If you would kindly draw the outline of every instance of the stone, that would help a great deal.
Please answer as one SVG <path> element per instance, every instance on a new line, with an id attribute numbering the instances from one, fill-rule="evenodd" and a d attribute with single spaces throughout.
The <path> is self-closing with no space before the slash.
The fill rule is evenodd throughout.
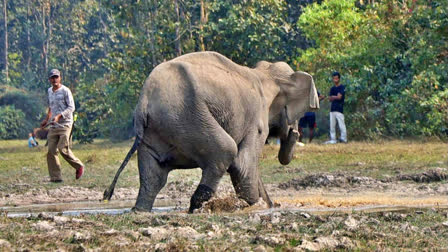
<path id="1" fill-rule="evenodd" d="M 92 236 L 91 235 L 89 232 L 82 232 L 84 233 L 79 232 L 75 232 L 73 235 L 73 240 L 77 242 L 84 242 L 90 240 Z"/>
<path id="2" fill-rule="evenodd" d="M 179 237 L 183 237 L 189 239 L 197 240 L 203 238 L 204 236 L 204 235 L 199 233 L 194 229 L 190 227 L 186 226 L 187 227 L 179 227 L 175 229 L 176 233 Z"/>
<path id="3" fill-rule="evenodd" d="M 345 226 L 350 230 L 353 230 L 358 228 L 359 224 L 357 220 L 355 219 L 350 215 L 344 222 Z"/>
<path id="4" fill-rule="evenodd" d="M 280 223 L 280 219 L 281 215 L 279 212 L 274 212 L 276 213 L 272 213 L 271 216 L 271 222 L 272 224 L 276 224 Z"/>
<path id="5" fill-rule="evenodd" d="M 140 228 L 139 231 L 142 235 L 149 237 L 152 239 L 160 241 L 160 240 L 165 239 L 166 239 L 169 234 L 167 230 L 165 228 L 157 227 L 150 227 L 146 228 Z"/>
<path id="6" fill-rule="evenodd" d="M 311 217 L 311 215 L 305 212 L 301 212 L 300 215 L 301 216 L 305 218 L 306 219 L 312 218 Z"/>
<path id="7" fill-rule="evenodd" d="M 52 224 L 47 221 L 40 221 L 32 225 L 38 230 L 41 231 L 48 231 L 46 232 L 54 230 L 55 228 Z"/>
<path id="8" fill-rule="evenodd" d="M 118 234 L 118 231 L 114 229 L 108 229 L 110 230 L 106 230 L 104 233 L 103 231 L 103 235 L 109 236 Z"/>
<path id="9" fill-rule="evenodd" d="M 318 243 L 307 241 L 309 240 L 303 240 L 301 245 L 298 247 L 308 251 L 319 251 L 320 249 L 320 247 Z"/>
<path id="10" fill-rule="evenodd" d="M 261 219 L 259 214 L 255 214 L 255 215 L 249 217 L 249 222 L 254 223 L 252 224 L 257 224 L 261 223 Z"/>
<path id="11" fill-rule="evenodd" d="M 9 241 L 2 239 L 0 239 L 0 251 L 7 251 L 11 250 L 11 245 Z"/>
<path id="12" fill-rule="evenodd" d="M 257 246 L 254 250 L 254 252 L 266 252 L 267 251 L 265 247 L 262 245 Z"/>
<path id="13" fill-rule="evenodd" d="M 63 225 L 68 222 L 70 222 L 70 219 L 68 217 L 62 216 L 55 216 L 54 215 L 53 220 L 57 225 Z"/>
<path id="14" fill-rule="evenodd" d="M 315 242 L 318 243 L 320 248 L 323 249 L 332 249 L 336 248 L 339 244 L 338 240 L 335 239 L 331 237 L 319 237 L 315 239 Z"/>

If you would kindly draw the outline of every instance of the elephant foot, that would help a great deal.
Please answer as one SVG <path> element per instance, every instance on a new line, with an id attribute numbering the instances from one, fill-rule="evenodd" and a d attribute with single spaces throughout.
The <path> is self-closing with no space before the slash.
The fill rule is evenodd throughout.
<path id="1" fill-rule="evenodd" d="M 135 206 L 131 208 L 131 212 L 137 213 L 138 212 L 151 212 L 151 209 L 147 210 L 149 209 L 138 207 L 139 206 Z"/>
<path id="2" fill-rule="evenodd" d="M 133 212 L 151 212 L 153 205 L 154 201 L 152 198 L 154 197 L 147 198 L 138 196 L 135 205 L 132 209 Z"/>
<path id="3" fill-rule="evenodd" d="M 190 204 L 189 213 L 193 213 L 194 210 L 200 208 L 204 202 L 208 201 L 212 196 L 213 196 L 214 192 L 211 188 L 206 185 L 200 184 L 193 195 L 191 199 Z"/>

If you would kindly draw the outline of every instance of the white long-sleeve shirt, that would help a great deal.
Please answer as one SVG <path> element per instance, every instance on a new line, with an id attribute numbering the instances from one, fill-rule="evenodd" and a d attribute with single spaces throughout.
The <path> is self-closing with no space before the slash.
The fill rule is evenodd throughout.
<path id="1" fill-rule="evenodd" d="M 67 126 L 71 127 L 73 123 L 73 113 L 75 110 L 75 106 L 73 97 L 70 89 L 63 85 L 59 89 L 55 91 L 53 91 L 51 86 L 48 90 L 48 101 L 49 105 L 52 115 L 49 121 L 53 121 L 53 119 L 56 115 L 61 114 L 62 116 L 57 124 L 50 126 L 53 127 L 58 127 Z"/>

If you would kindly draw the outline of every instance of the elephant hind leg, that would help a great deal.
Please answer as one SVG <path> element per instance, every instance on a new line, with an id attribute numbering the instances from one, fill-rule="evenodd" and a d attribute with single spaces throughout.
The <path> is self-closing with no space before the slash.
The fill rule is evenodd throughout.
<path id="1" fill-rule="evenodd" d="M 160 191 L 166 184 L 168 174 L 170 170 L 166 167 L 161 167 L 155 158 L 151 155 L 150 151 L 146 145 L 140 145 L 138 152 L 138 163 L 140 179 L 140 187 L 137 199 L 135 206 L 132 210 L 141 211 L 146 211 L 148 212 L 152 210 L 153 204 L 157 195 Z"/>
<path id="2" fill-rule="evenodd" d="M 216 191 L 220 180 L 225 173 L 226 169 L 224 168 L 229 166 L 219 162 L 216 166 L 208 166 L 202 169 L 202 177 L 199 185 L 192 197 L 190 203 L 189 213 L 193 213 L 194 210 L 200 208 L 204 202 L 208 201 L 213 195 Z"/>

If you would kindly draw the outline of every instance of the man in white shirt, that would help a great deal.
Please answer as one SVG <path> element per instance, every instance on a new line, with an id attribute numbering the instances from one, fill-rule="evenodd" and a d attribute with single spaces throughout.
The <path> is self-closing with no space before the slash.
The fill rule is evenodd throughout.
<path id="1" fill-rule="evenodd" d="M 75 106 L 72 94 L 69 88 L 61 84 L 61 78 L 60 71 L 56 69 L 51 69 L 49 76 L 49 80 L 52 86 L 48 90 L 48 100 L 49 106 L 46 119 L 41 123 L 41 127 L 50 126 L 47 139 L 48 143 L 47 163 L 50 177 L 50 181 L 56 183 L 63 182 L 61 172 L 61 166 L 58 157 L 58 152 L 60 152 L 62 156 L 72 167 L 76 169 L 76 174 L 75 178 L 78 179 L 83 175 L 84 169 L 83 163 L 77 158 L 74 155 L 70 149 L 69 144 L 70 134 L 73 123 L 73 113 L 75 109 Z"/>

